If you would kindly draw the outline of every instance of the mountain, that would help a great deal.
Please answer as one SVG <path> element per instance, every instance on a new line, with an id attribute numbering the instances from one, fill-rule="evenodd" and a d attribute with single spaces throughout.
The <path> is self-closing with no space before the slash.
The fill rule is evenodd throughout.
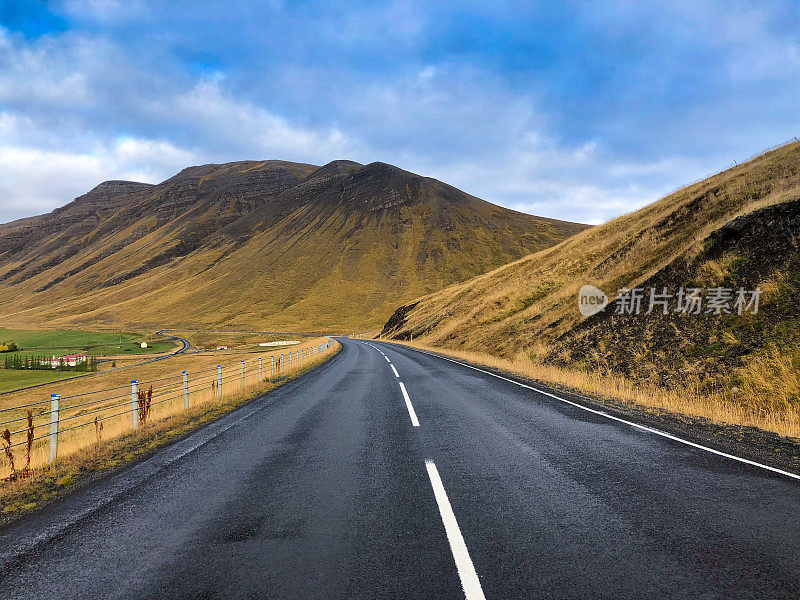
<path id="1" fill-rule="evenodd" d="M 384 335 L 451 348 L 492 353 L 498 357 L 620 375 L 672 389 L 725 390 L 738 401 L 773 402 L 783 411 L 800 409 L 800 250 L 800 143 L 794 142 L 680 190 L 644 208 L 585 231 L 558 244 L 464 282 L 453 285 L 398 308 L 385 326 Z M 711 289 L 762 290 L 758 312 L 739 315 L 731 301 L 728 313 L 690 314 L 676 313 L 677 299 L 673 298 L 665 316 L 661 306 L 647 315 L 649 289 L 677 295 L 679 288 L 702 288 L 706 300 Z M 613 302 L 603 311 L 585 318 L 578 310 L 578 290 L 586 283 L 602 289 Z M 641 314 L 616 314 L 622 307 L 616 299 L 621 288 L 647 289 Z"/>
<path id="2" fill-rule="evenodd" d="M 338 160 L 323 166 L 278 161 L 246 162 L 190 167 L 158 185 L 109 180 L 53 213 L 0 225 L 0 317 L 7 323 L 140 328 L 222 326 L 352 330 L 379 327 L 394 306 L 564 240 L 588 226 L 527 215 L 491 204 L 441 182 L 382 163 L 363 164 Z"/>

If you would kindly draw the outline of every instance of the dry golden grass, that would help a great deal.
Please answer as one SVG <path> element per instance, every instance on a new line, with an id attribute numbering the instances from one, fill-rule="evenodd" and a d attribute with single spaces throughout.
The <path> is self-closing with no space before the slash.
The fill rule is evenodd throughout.
<path id="1" fill-rule="evenodd" d="M 27 411 L 32 410 L 35 438 L 30 455 L 31 472 L 35 475 L 48 465 L 50 393 L 58 393 L 62 395 L 58 452 L 59 460 L 102 442 L 114 439 L 130 432 L 132 428 L 131 379 L 138 379 L 140 391 L 148 392 L 151 386 L 153 390 L 151 412 L 147 426 L 184 412 L 182 371 L 189 371 L 189 404 L 192 411 L 207 409 L 220 401 L 216 387 L 217 364 L 223 364 L 223 384 L 221 391 L 223 399 L 231 394 L 250 393 L 257 388 L 269 389 L 272 374 L 271 357 L 275 358 L 275 378 L 291 376 L 321 357 L 315 356 L 297 362 L 296 353 L 324 342 L 324 338 L 306 339 L 299 344 L 284 348 L 235 351 L 182 355 L 163 361 L 96 375 L 83 379 L 49 385 L 0 397 L 0 430 L 9 429 L 12 456 L 18 471 L 26 463 Z M 3 479 L 11 475 L 11 465 L 7 455 L 0 474 Z M 258 357 L 263 359 L 263 381 L 259 380 Z M 245 377 L 243 386 L 241 379 L 241 360 L 245 360 Z M 290 364 L 288 356 L 290 352 L 294 354 Z"/>
<path id="2" fill-rule="evenodd" d="M 760 376 L 753 376 L 741 390 L 709 393 L 701 393 L 697 387 L 688 382 L 680 392 L 639 383 L 615 374 L 563 369 L 556 366 L 534 362 L 523 354 L 509 359 L 485 353 L 450 349 L 431 345 L 390 340 L 394 343 L 439 353 L 475 364 L 498 369 L 576 392 L 589 394 L 599 400 L 608 399 L 630 403 L 647 408 L 663 410 L 676 414 L 702 418 L 718 424 L 754 427 L 786 437 L 800 438 L 800 413 L 795 403 L 782 400 L 770 404 L 748 402 L 745 397 L 749 393 L 759 400 L 765 391 L 774 389 L 775 377 L 768 375 L 777 369 L 780 377 L 789 379 L 794 390 L 800 390 L 795 369 L 778 356 L 772 363 L 761 365 Z"/>
<path id="3" fill-rule="evenodd" d="M 796 199 L 800 193 L 800 143 L 793 142 L 712 177 L 684 188 L 644 208 L 580 233 L 556 245 L 469 280 L 422 297 L 399 332 L 413 331 L 415 338 L 430 344 L 455 350 L 487 351 L 494 355 L 509 359 L 537 344 L 551 342 L 570 330 L 582 320 L 576 301 L 578 289 L 586 283 L 602 288 L 612 299 L 621 287 L 634 287 L 674 261 L 679 256 L 699 253 L 708 235 L 734 218 L 774 204 Z M 717 267 L 724 271 L 724 262 Z"/>

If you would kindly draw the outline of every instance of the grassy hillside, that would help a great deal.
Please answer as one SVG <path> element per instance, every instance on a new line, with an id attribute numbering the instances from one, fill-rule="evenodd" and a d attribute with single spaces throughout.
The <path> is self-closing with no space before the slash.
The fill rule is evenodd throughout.
<path id="1" fill-rule="evenodd" d="M 800 384 L 795 374 L 800 363 L 800 306 L 797 301 L 800 284 L 800 204 L 800 144 L 792 143 L 681 190 L 645 208 L 583 232 L 555 246 L 427 296 L 398 310 L 387 325 L 384 334 L 452 349 L 488 353 L 498 357 L 603 374 L 628 376 L 644 384 L 702 394 L 721 394 L 733 403 L 795 415 L 800 405 Z M 614 299 L 621 288 L 679 287 L 764 289 L 758 315 L 670 314 L 615 315 L 615 303 L 588 319 L 578 312 L 577 293 L 583 284 L 595 285 Z"/>
<path id="2" fill-rule="evenodd" d="M 69 205 L 50 214 L 0 226 L 0 317 L 7 323 L 31 323 L 73 327 L 150 329 L 165 327 L 203 328 L 214 327 L 303 330 L 334 329 L 341 331 L 380 326 L 393 306 L 551 245 L 586 228 L 582 225 L 535 217 L 492 205 L 443 183 L 381 163 L 365 165 L 341 160 L 322 167 L 277 161 L 195 166 L 156 186 L 126 182 L 106 182 Z"/>

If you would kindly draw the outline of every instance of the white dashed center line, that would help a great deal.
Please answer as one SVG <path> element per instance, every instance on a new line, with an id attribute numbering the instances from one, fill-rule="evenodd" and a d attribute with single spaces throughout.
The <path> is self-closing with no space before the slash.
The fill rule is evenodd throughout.
<path id="1" fill-rule="evenodd" d="M 419 427 L 420 425 L 416 414 L 412 404 L 409 396 L 403 382 L 399 383 L 409 414 L 413 427 Z"/>
<path id="2" fill-rule="evenodd" d="M 434 461 L 426 460 L 426 466 L 431 483 L 458 572 L 466 600 L 486 600 L 480 582 L 459 527 Z"/>
<path id="3" fill-rule="evenodd" d="M 390 366 L 396 377 L 399 378 L 399 374 L 394 366 L 395 365 L 390 364 Z"/>

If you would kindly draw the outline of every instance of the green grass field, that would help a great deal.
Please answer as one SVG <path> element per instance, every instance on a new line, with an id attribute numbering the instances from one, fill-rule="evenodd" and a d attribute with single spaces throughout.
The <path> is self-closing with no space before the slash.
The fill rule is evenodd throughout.
<path id="1" fill-rule="evenodd" d="M 39 371 L 11 370 L 0 369 L 0 392 L 5 392 L 43 383 L 69 378 L 78 375 L 82 375 L 85 373 L 63 372 Z"/>
<path id="2" fill-rule="evenodd" d="M 30 356 L 55 355 L 57 356 L 81 352 L 91 356 L 118 356 L 162 353 L 175 349 L 175 344 L 169 341 L 152 340 L 149 336 L 132 332 L 95 332 L 75 330 L 21 330 L 0 328 L 0 342 L 14 342 L 23 349 L 19 354 L 23 357 Z M 143 340 L 148 343 L 148 349 L 142 349 L 140 345 Z"/>
<path id="3" fill-rule="evenodd" d="M 90 356 L 134 356 L 165 353 L 175 348 L 176 344 L 167 340 L 152 339 L 153 336 L 132 332 L 95 332 L 76 330 L 27 330 L 0 328 L 0 342 L 13 342 L 23 349 L 18 353 L 21 357 L 60 356 L 77 353 L 84 353 Z M 70 371 L 60 372 L 33 370 L 7 370 L 0 368 L 0 392 L 8 391 L 83 374 Z M 0 367 L 5 356 L 9 356 L 16 353 L 0 353 Z M 148 343 L 148 349 L 142 349 L 140 345 L 143 340 Z"/>

